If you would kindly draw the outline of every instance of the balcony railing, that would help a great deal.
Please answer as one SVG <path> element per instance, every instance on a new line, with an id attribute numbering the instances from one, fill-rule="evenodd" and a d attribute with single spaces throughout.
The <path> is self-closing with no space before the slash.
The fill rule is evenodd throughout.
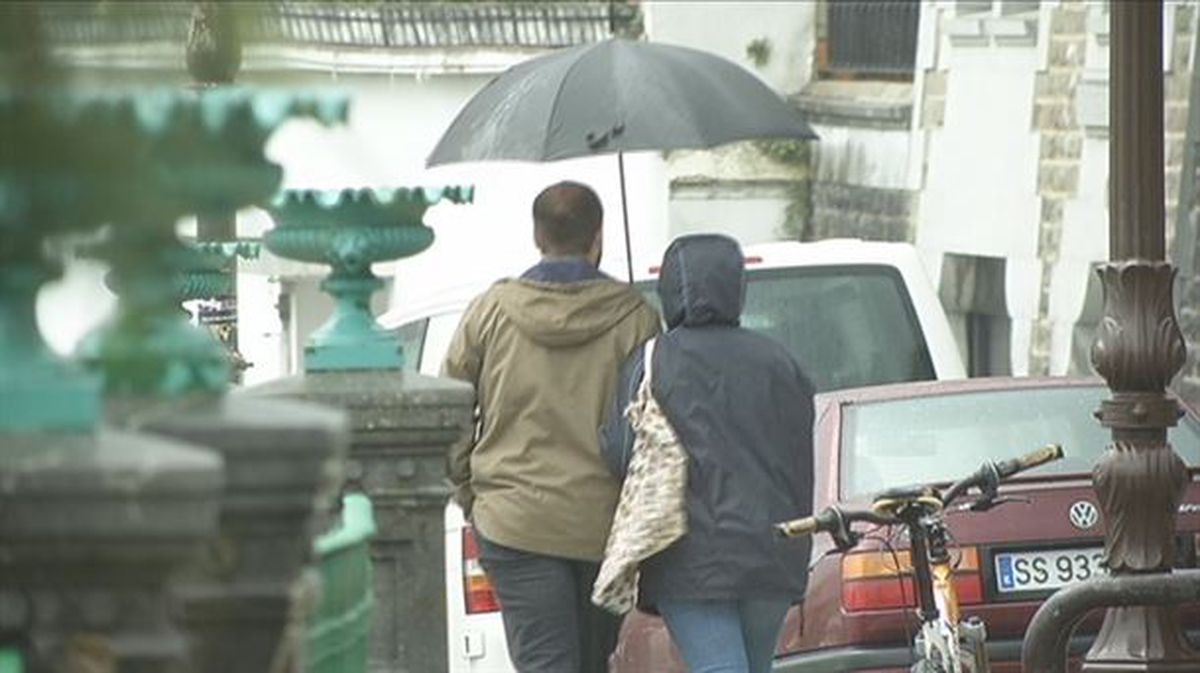
<path id="1" fill-rule="evenodd" d="M 920 4 L 917 0 L 896 0 L 852 1 L 839 0 L 827 2 L 827 34 L 822 69 L 824 74 L 836 76 L 858 76 L 911 77 L 915 61 Z"/>
<path id="2" fill-rule="evenodd" d="M 375 48 L 520 47 L 553 48 L 594 42 L 628 30 L 635 23 L 636 9 L 623 2 L 385 2 L 365 4 L 320 2 L 241 3 L 240 28 L 247 44 Z M 191 14 L 191 2 L 105 3 L 83 2 L 51 2 L 38 5 L 48 39 L 55 44 L 103 45 L 158 41 L 184 43 Z"/>

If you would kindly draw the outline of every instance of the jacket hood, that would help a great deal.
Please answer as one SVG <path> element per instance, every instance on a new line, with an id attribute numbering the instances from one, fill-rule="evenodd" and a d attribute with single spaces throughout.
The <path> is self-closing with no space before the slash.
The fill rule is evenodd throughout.
<path id="1" fill-rule="evenodd" d="M 566 347 L 585 343 L 606 332 L 644 303 L 640 295 L 629 285 L 608 279 L 567 283 L 556 283 L 519 279 L 499 281 L 495 287 L 500 308 L 522 333 L 535 342 L 551 347 Z"/>
<path id="2" fill-rule="evenodd" d="M 738 242 L 723 235 L 704 234 L 681 237 L 673 241 L 665 253 L 657 288 L 668 330 L 677 326 L 738 325 L 744 299 L 745 280 L 743 255 Z"/>

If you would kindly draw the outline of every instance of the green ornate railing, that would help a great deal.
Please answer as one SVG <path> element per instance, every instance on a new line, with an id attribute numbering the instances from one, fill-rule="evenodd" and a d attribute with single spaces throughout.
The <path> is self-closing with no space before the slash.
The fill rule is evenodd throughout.
<path id="1" fill-rule="evenodd" d="M 354 493 L 343 497 L 341 526 L 315 540 L 314 550 L 319 560 L 319 568 L 322 584 L 317 607 L 310 621 L 307 639 L 306 668 L 309 673 L 364 673 L 368 665 L 368 643 L 373 605 L 373 585 L 369 543 L 376 531 L 371 502 L 365 495 Z"/>
<path id="2" fill-rule="evenodd" d="M 23 669 L 22 663 L 20 655 L 17 651 L 0 648 L 0 673 L 22 673 Z"/>

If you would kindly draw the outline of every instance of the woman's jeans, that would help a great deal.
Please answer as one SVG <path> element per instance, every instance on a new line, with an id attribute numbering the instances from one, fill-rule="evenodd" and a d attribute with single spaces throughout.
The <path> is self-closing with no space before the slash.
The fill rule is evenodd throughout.
<path id="1" fill-rule="evenodd" d="M 694 600 L 660 601 L 657 606 L 687 666 L 689 673 L 769 673 L 780 630 L 790 604 L 789 600 L 760 599 L 735 601 L 706 601 Z"/>

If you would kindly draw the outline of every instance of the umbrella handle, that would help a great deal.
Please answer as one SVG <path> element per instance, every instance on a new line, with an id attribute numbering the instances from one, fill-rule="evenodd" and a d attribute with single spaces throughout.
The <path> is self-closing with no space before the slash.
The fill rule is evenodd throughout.
<path id="1" fill-rule="evenodd" d="M 623 216 L 623 225 L 627 264 L 628 282 L 633 285 L 634 280 L 632 258 L 631 240 L 627 204 L 624 163 L 623 158 L 623 152 L 617 151 L 618 162 L 622 212 Z"/>

